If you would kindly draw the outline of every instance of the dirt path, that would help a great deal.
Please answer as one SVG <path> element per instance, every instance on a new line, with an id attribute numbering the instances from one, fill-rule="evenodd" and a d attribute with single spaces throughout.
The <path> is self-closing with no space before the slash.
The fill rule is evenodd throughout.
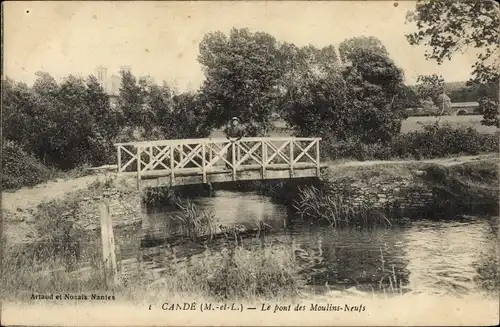
<path id="1" fill-rule="evenodd" d="M 98 174 L 86 176 L 73 179 L 50 181 L 31 188 L 24 188 L 17 190 L 14 192 L 2 192 L 2 209 L 7 210 L 12 212 L 24 210 L 35 207 L 42 202 L 64 197 L 67 193 L 84 189 L 89 185 L 98 180 L 105 180 L 109 173 Z"/>
<path id="2" fill-rule="evenodd" d="M 41 184 L 31 188 L 26 188 L 20 189 L 14 192 L 3 192 L 2 197 L 2 209 L 14 212 L 36 207 L 40 202 L 64 197 L 67 193 L 83 189 L 96 180 L 105 180 L 108 176 L 115 175 L 109 172 L 82 177 L 74 179 L 53 181 Z M 465 156 L 453 158 L 437 159 L 417 161 L 415 160 L 372 161 L 356 161 L 339 163 L 334 162 L 328 163 L 332 167 L 369 166 L 384 164 L 396 164 L 419 163 L 426 162 L 431 163 L 435 163 L 448 166 L 473 161 L 489 159 L 499 159 L 499 155 L 495 154 L 487 154 L 489 155 Z"/>
<path id="3" fill-rule="evenodd" d="M 331 167 L 335 167 L 338 168 L 343 167 L 366 166 L 371 166 L 385 164 L 399 164 L 422 163 L 432 163 L 441 165 L 446 166 L 450 166 L 470 162 L 482 160 L 495 160 L 500 161 L 500 156 L 497 154 L 484 154 L 486 155 L 466 156 L 457 157 L 449 158 L 444 158 L 421 160 L 382 160 L 360 161 L 336 162 L 330 162 L 327 164 Z"/>

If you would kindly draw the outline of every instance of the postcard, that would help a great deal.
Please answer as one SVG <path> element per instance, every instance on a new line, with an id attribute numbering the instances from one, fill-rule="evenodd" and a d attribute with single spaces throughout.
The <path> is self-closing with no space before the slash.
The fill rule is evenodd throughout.
<path id="1" fill-rule="evenodd" d="M 11 1 L 3 3 L 2 148 L 2 199 L 1 324 L 7 326 L 223 326 L 496 325 L 499 321 L 499 59 L 499 6 L 495 1 L 404 1 Z"/>

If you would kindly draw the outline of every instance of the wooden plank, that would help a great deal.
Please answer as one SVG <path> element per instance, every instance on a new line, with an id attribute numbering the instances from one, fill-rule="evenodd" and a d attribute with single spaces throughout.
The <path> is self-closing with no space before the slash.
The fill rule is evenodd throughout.
<path id="1" fill-rule="evenodd" d="M 118 172 L 121 172 L 122 171 L 121 166 L 121 147 L 120 145 L 117 149 L 117 160 L 118 168 Z"/>
<path id="2" fill-rule="evenodd" d="M 316 140 L 316 158 L 317 172 L 317 176 L 320 177 L 320 155 L 319 140 Z"/>
<path id="3" fill-rule="evenodd" d="M 266 178 L 267 159 L 267 145 L 266 141 L 262 140 L 261 142 L 262 150 L 262 164 L 263 162 L 262 169 L 262 174 L 261 178 L 264 179 Z"/>
<path id="4" fill-rule="evenodd" d="M 115 244 L 109 205 L 109 201 L 105 198 L 100 204 L 101 228 L 102 251 L 103 255 L 103 261 L 104 273 L 106 277 L 106 280 L 109 286 L 114 286 L 118 284 L 117 267 L 115 251 Z"/>
<path id="5" fill-rule="evenodd" d="M 174 164 L 174 151 L 175 147 L 172 145 L 170 148 L 170 185 L 175 185 Z"/>
<path id="6" fill-rule="evenodd" d="M 236 179 L 236 156 L 235 147 L 235 143 L 232 143 L 231 147 L 232 155 L 231 162 L 233 174 L 233 181 L 237 180 Z"/>
<path id="7" fill-rule="evenodd" d="M 231 171 L 226 171 L 219 174 L 207 174 L 207 183 L 233 182 L 233 175 Z M 176 176 L 176 183 L 180 185 L 203 184 L 203 177 L 202 174 L 194 176 Z M 262 175 L 261 170 L 256 170 L 254 171 L 241 171 L 236 173 L 236 180 L 260 180 Z M 290 174 L 288 166 L 286 169 L 278 170 L 270 170 L 266 172 L 266 179 L 288 179 Z M 169 178 L 161 178 L 143 180 L 143 185 L 146 187 L 167 186 L 171 186 Z M 295 178 L 317 177 L 316 167 L 299 170 L 295 170 Z"/>
<path id="8" fill-rule="evenodd" d="M 140 157 L 141 151 L 141 146 L 137 147 L 137 155 L 136 159 L 137 165 L 137 188 L 140 189 L 141 171 L 141 163 L 142 161 Z"/>
<path id="9" fill-rule="evenodd" d="M 172 145 L 189 144 L 206 142 L 213 143 L 220 143 L 227 142 L 226 138 L 203 138 L 201 139 L 175 139 L 169 140 L 147 141 L 130 142 L 120 143 L 115 143 L 114 146 L 128 146 L 141 146 L 146 147 L 152 145 Z M 308 141 L 321 140 L 321 138 L 297 137 L 248 137 L 246 138 L 242 138 L 241 141 L 259 142 L 263 140 L 270 141 L 287 141 L 291 140 L 302 141 Z"/>
<path id="10" fill-rule="evenodd" d="M 299 163 L 297 162 L 303 157 L 301 156 L 307 155 L 314 163 L 315 159 L 310 156 L 308 152 L 315 144 L 315 140 L 308 145 L 308 146 L 303 149 L 299 144 L 296 144 L 299 148 L 301 151 L 301 152 L 297 157 L 295 160 L 295 162 Z"/>
<path id="11" fill-rule="evenodd" d="M 207 170 L 206 163 L 206 148 L 205 144 L 202 144 L 202 159 L 203 179 L 203 183 L 206 183 L 207 179 L 207 173 L 206 168 Z"/>
<path id="12" fill-rule="evenodd" d="M 170 170 L 157 170 L 153 171 L 144 172 L 140 175 L 142 180 L 149 178 L 155 178 L 165 176 L 170 178 L 171 172 Z M 192 168 L 186 168 L 174 170 L 175 176 L 202 175 L 203 171 L 196 167 Z M 262 171 L 262 165 L 258 164 L 254 164 L 250 165 L 245 165 L 240 167 L 235 170 L 238 171 Z M 207 175 L 214 174 L 222 173 L 226 173 L 229 171 L 223 166 L 214 166 L 206 169 Z M 315 168 L 317 167 L 316 163 L 304 162 L 306 163 L 294 163 L 294 171 L 309 168 Z M 285 164 L 274 164 L 267 166 L 266 170 L 270 171 L 277 170 L 289 170 L 291 165 Z M 122 175 L 134 175 L 134 172 L 126 172 Z M 324 168 L 328 166 L 327 164 L 320 164 L 320 168 Z"/>

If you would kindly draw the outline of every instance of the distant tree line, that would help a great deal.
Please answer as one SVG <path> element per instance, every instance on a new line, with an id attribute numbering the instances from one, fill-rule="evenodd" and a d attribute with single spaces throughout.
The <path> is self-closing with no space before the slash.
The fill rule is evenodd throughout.
<path id="1" fill-rule="evenodd" d="M 119 105 L 114 109 L 110 104 L 110 99 L 93 75 L 85 79 L 69 75 L 59 85 L 49 73 L 39 72 L 32 87 L 8 78 L 2 81 L 3 96 L 3 143 L 36 157 L 45 165 L 65 170 L 84 165 L 95 166 L 112 163 L 115 159 L 115 149 L 113 145 L 116 141 L 151 139 L 202 137 L 209 135 L 209 130 L 204 128 L 205 119 L 201 109 L 198 95 L 194 93 L 175 93 L 167 85 L 159 86 L 150 82 L 144 78 L 138 80 L 128 72 L 123 75 L 119 98 Z"/>
<path id="2" fill-rule="evenodd" d="M 179 93 L 166 84 L 158 85 L 145 78 L 137 78 L 128 72 L 123 73 L 117 108 L 112 107 L 107 95 L 93 76 L 84 79 L 69 75 L 59 84 L 48 73 L 37 73 L 37 78 L 32 87 L 9 79 L 3 80 L 3 137 L 48 165 L 67 170 L 83 163 L 94 166 L 113 162 L 115 158 L 113 143 L 119 141 L 207 137 L 213 130 L 223 127 L 233 115 L 240 117 L 248 136 L 268 135 L 273 128 L 271 121 L 280 116 L 294 135 L 323 137 L 326 143 L 340 141 L 355 144 L 388 144 L 400 133 L 401 123 L 408 115 L 406 109 L 430 100 L 433 106 L 442 107 L 463 90 L 455 87 L 450 93 L 449 88 L 439 76 L 420 77 L 418 86 L 405 86 L 403 71 L 397 66 L 380 40 L 367 36 L 355 37 L 343 41 L 337 49 L 333 46 L 322 47 L 302 46 L 278 41 L 270 34 L 234 28 L 227 34 L 216 32 L 206 34 L 200 43 L 198 60 L 206 77 L 198 91 Z M 484 87 L 475 92 L 490 92 Z"/>

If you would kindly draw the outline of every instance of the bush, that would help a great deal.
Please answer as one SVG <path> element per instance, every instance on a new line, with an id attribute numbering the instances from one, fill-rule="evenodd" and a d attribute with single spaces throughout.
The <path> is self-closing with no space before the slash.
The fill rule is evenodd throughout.
<path id="1" fill-rule="evenodd" d="M 456 155 L 460 154 L 467 155 L 476 155 L 482 152 L 499 152 L 498 132 L 493 135 L 481 133 L 471 127 L 461 127 L 455 128 L 448 124 L 439 126 L 433 125 L 426 125 L 422 131 L 414 131 L 398 137 L 394 139 L 391 145 L 393 152 L 396 156 L 409 155 L 417 159 L 442 157 L 448 155 Z"/>
<path id="2" fill-rule="evenodd" d="M 50 179 L 52 175 L 51 170 L 45 166 L 31 154 L 23 150 L 17 143 L 10 141 L 6 141 L 2 146 L 2 189 L 17 189 L 23 187 L 29 187 L 46 181 Z"/>
<path id="3" fill-rule="evenodd" d="M 199 255 L 190 257 L 188 261 L 183 261 L 176 263 L 177 259 L 171 249 L 167 250 L 165 257 L 166 270 L 162 278 L 158 283 L 158 291 L 165 291 L 169 294 L 191 294 L 217 300 L 231 299 L 280 298 L 288 298 L 297 296 L 300 284 L 300 279 L 295 258 L 292 251 L 284 246 L 277 246 L 254 249 L 232 246 L 226 243 L 221 250 L 209 248 Z"/>
<path id="4" fill-rule="evenodd" d="M 336 228 L 340 227 L 357 226 L 361 227 L 382 226 L 390 226 L 391 222 L 383 213 L 369 206 L 353 206 L 351 201 L 349 201 L 334 191 L 327 189 L 319 189 L 315 187 L 298 188 L 299 198 L 293 206 L 297 214 L 304 219 L 309 219 L 321 223 L 326 223 Z"/>
<path id="5" fill-rule="evenodd" d="M 389 143 L 379 143 L 367 144 L 362 142 L 356 138 L 340 141 L 331 136 L 325 138 L 323 142 L 321 151 L 324 156 L 330 159 L 348 158 L 362 161 L 375 159 L 382 160 L 387 160 L 392 158 L 419 159 L 428 159 L 442 157 L 450 155 L 476 155 L 480 153 L 499 151 L 499 133 L 491 134 L 481 133 L 471 127 L 463 127 L 455 128 L 448 124 L 439 126 L 433 125 L 426 125 L 423 130 L 415 131 L 409 133 L 396 136 Z"/>

